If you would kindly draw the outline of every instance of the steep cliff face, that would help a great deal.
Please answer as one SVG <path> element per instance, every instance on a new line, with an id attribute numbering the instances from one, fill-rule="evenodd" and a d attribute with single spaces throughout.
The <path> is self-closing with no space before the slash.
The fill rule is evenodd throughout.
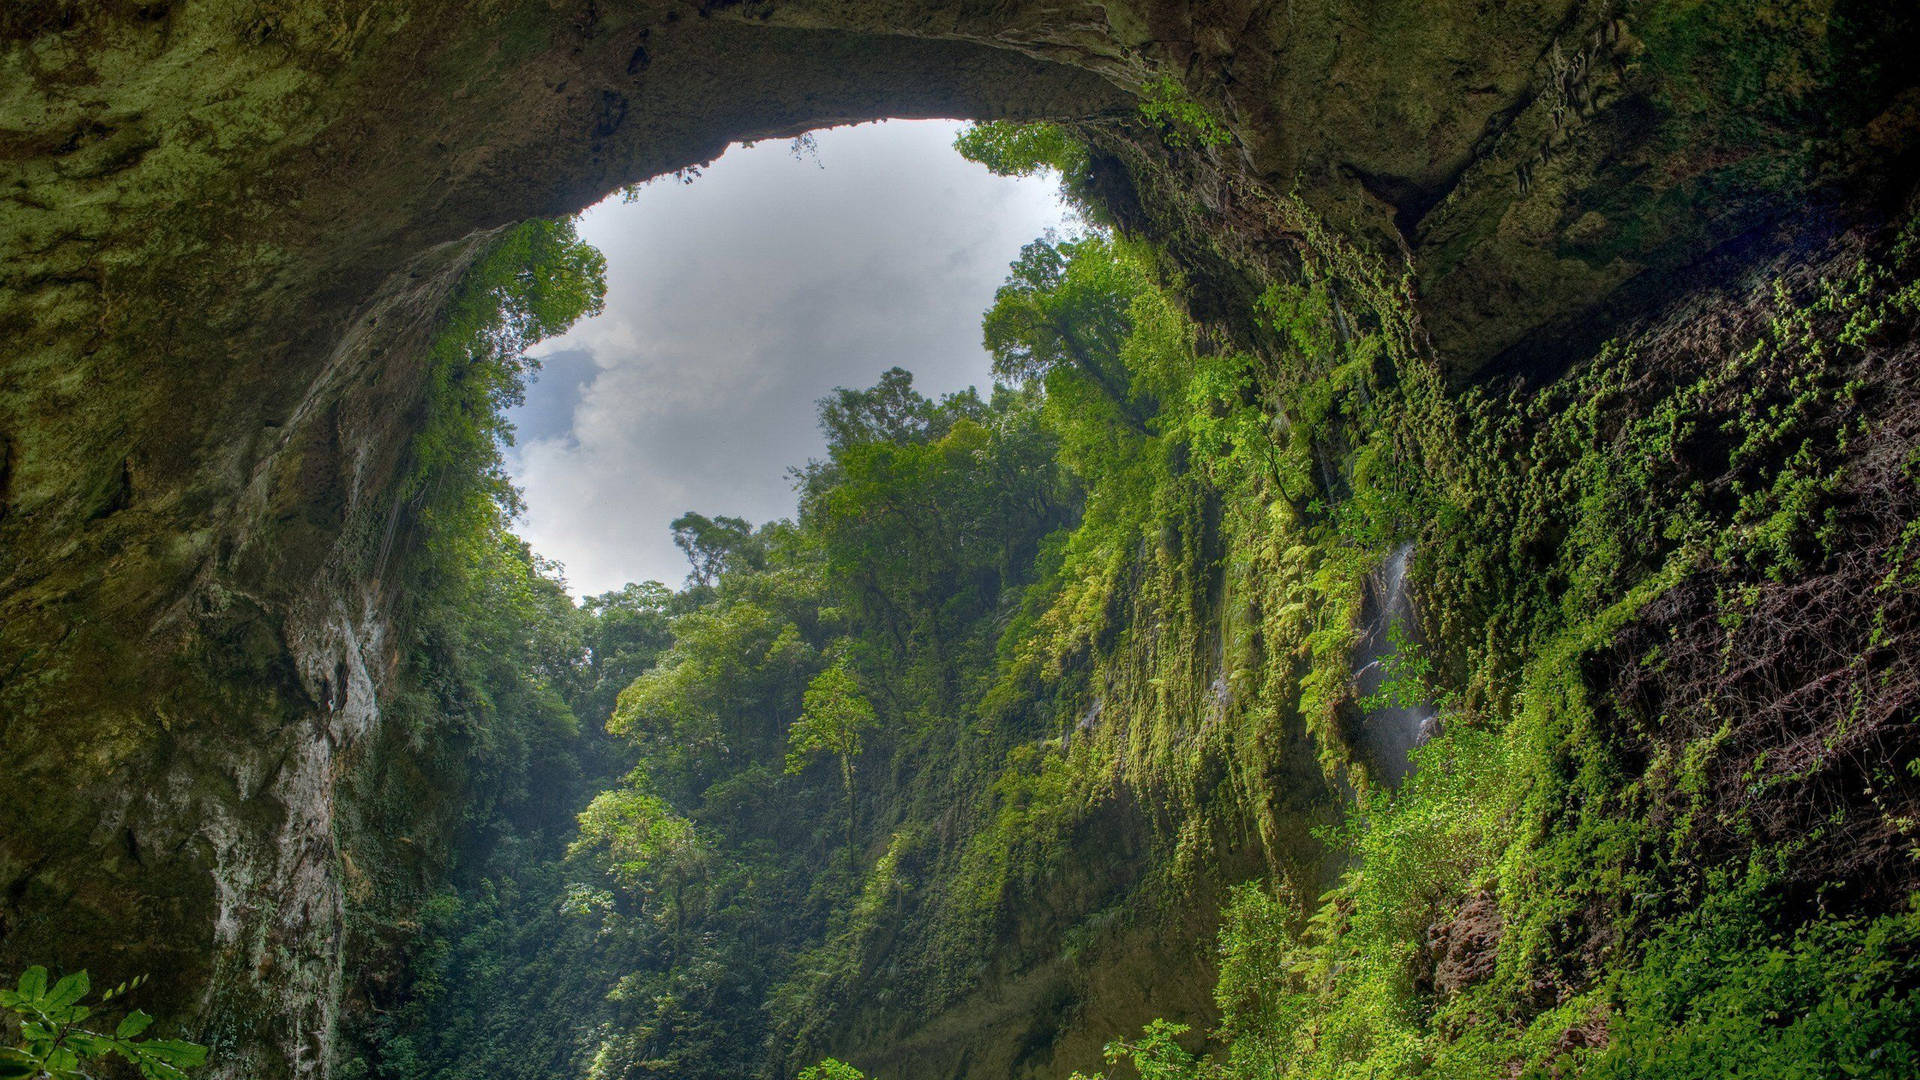
<path id="1" fill-rule="evenodd" d="M 1433 353 L 1454 376 L 1551 369 L 1647 307 L 1706 256 L 1806 212 L 1848 221 L 1905 196 L 1920 104 L 1899 63 L 1915 43 L 1912 14 L 1871 3 L 1020 4 L 507 2 L 461 6 L 390 0 L 214 0 L 111 4 L 42 0 L 1 14 L 0 330 L 8 341 L 0 400 L 0 763 L 15 794 L 0 809 L 0 970 L 50 958 L 117 974 L 155 971 L 163 999 L 216 1042 L 225 1075 L 323 1075 L 340 1001 L 346 894 L 356 851 L 390 865 L 396 840 L 343 833 L 337 796 L 371 749 L 397 656 L 388 614 L 409 511 L 393 494 L 423 395 L 420 359 L 448 294 L 494 230 L 523 217 L 574 211 L 622 184 L 711 159 L 727 142 L 888 115 L 1069 119 L 1089 132 L 1120 221 L 1159 239 L 1193 274 L 1195 314 L 1256 338 L 1233 314 L 1329 235 L 1412 273 L 1387 280 Z M 1232 142 L 1173 138 L 1136 109 L 1158 93 L 1198 102 L 1224 118 Z M 445 823 L 426 816 L 416 846 L 434 849 Z M 431 875 L 431 854 L 396 873 Z"/>

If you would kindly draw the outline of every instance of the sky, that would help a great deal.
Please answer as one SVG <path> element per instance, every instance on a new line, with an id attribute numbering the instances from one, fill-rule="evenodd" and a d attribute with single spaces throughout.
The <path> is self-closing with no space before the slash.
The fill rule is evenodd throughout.
<path id="1" fill-rule="evenodd" d="M 951 150 L 956 121 L 892 121 L 817 132 L 814 153 L 800 152 L 785 139 L 732 149 L 688 184 L 669 177 L 643 186 L 631 203 L 612 198 L 582 215 L 579 232 L 607 256 L 606 312 L 531 350 L 543 369 L 510 417 L 519 434 L 506 459 L 528 507 L 517 528 L 538 553 L 561 563 L 575 595 L 591 595 L 650 579 L 681 585 L 688 565 L 669 537 L 669 522 L 686 510 L 763 521 L 793 515 L 795 500 L 786 469 L 824 455 L 813 403 L 837 386 L 865 387 L 895 364 L 914 372 L 916 388 L 930 396 L 990 382 L 989 360 L 980 342 L 980 318 L 1022 245 L 1068 220 L 1052 178 L 998 178 Z"/>

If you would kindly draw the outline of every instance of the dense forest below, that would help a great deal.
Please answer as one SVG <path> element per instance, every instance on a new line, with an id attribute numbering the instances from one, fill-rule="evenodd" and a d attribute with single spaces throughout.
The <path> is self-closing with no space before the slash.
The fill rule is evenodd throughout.
<path id="1" fill-rule="evenodd" d="M 818 403 L 828 456 L 794 469 L 798 517 L 764 524 L 691 512 L 673 525 L 692 571 L 678 592 L 652 582 L 573 604 L 552 568 L 510 534 L 516 496 L 501 470 L 502 414 L 528 376 L 523 347 L 595 305 L 600 264 L 566 225 L 523 225 L 468 275 L 416 458 L 434 481 L 412 587 L 411 739 L 463 749 L 447 767 L 474 791 L 451 881 L 410 905 L 397 946 L 370 950 L 371 1022 L 342 1075 L 357 1077 L 685 1077 L 945 1075 L 971 1058 L 1013 1076 L 1071 1067 L 1158 1078 L 1391 1075 L 1902 1075 L 1920 1067 L 1920 907 L 1913 906 L 1915 743 L 1916 441 L 1911 350 L 1889 348 L 1920 314 L 1911 224 L 1878 260 L 1835 261 L 1752 298 L 1742 333 L 1686 352 L 1659 340 L 1610 343 L 1543 387 L 1520 381 L 1453 392 L 1414 348 L 1388 276 L 1336 244 L 1248 312 L 1273 344 L 1260 352 L 1201 339 L 1165 255 L 1113 231 L 1088 181 L 1087 148 L 1059 128 L 976 125 L 959 147 L 1003 173 L 1058 169 L 1089 230 L 1028 245 L 982 322 L 998 386 L 929 400 L 902 367 Z M 901 1048 L 888 1039 L 930 1016 L 952 1027 Z M 1199 112 L 1163 121 L 1207 139 Z"/>

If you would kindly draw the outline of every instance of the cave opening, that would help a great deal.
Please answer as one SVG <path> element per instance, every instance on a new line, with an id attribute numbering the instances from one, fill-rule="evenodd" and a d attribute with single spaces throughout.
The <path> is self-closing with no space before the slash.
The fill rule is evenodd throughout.
<path id="1" fill-rule="evenodd" d="M 396 624 L 414 646 L 374 738 L 460 738 L 466 759 L 427 764 L 428 785 L 464 793 L 464 821 L 449 832 L 439 920 L 423 933 L 382 928 L 409 977 L 371 991 L 376 1010 L 404 1018 L 347 1034 L 343 1069 L 509 1067 L 502 1053 L 590 1057 L 629 1071 L 671 1053 L 705 1076 L 802 1067 L 824 1045 L 811 1020 L 839 995 L 795 954 L 844 936 L 880 890 L 909 918 L 890 868 L 944 859 L 909 807 L 942 798 L 944 771 L 1023 752 L 1058 765 L 1092 728 L 1025 705 L 993 720 L 966 721 L 1026 621 L 1067 578 L 1060 564 L 1110 464 L 1123 523 L 1087 543 L 1132 547 L 1141 490 L 1166 478 L 1154 416 L 1162 384 L 1179 379 L 1199 333 L 1150 246 L 1119 237 L 1083 191 L 1090 151 L 1054 126 L 892 121 L 739 147 L 697 170 L 630 187 L 576 219 L 528 222 L 504 231 L 465 268 L 426 371 L 425 421 L 403 456 L 401 488 L 373 576 L 394 581 Z M 1027 1069 L 1058 1053 L 1089 1062 L 1097 1044 L 1069 1015 L 1104 992 L 1074 992 L 1052 973 L 1027 989 L 1050 1004 L 1030 1014 L 972 1001 L 1025 1033 L 1001 1046 L 960 1048 Z M 962 950 L 937 947 L 872 982 L 878 1008 L 894 994 L 972 999 L 977 976 L 941 974 L 959 952 L 985 963 L 1015 946 L 1007 933 L 984 932 Z M 1129 904 L 1142 876 L 1135 863 L 1045 904 L 1031 916 L 1039 933 L 1060 934 L 1098 905 Z M 1077 843 L 1092 854 L 1137 861 L 1148 825 L 1131 809 L 1102 807 L 1103 826 Z M 656 1031 L 634 1003 L 684 999 L 704 1016 L 700 1032 Z M 1167 946 L 1127 929 L 1104 946 L 1139 969 L 1163 962 Z M 538 1020 L 539 1038 L 464 1044 L 441 1034 L 472 1022 L 496 1032 Z M 1152 1003 L 1183 1016 L 1206 1008 L 1202 981 L 1190 978 Z M 429 953 L 482 972 L 458 987 L 418 975 Z M 575 1005 L 534 1006 L 521 999 L 529 979 L 562 985 Z M 377 775 L 405 758 L 398 751 L 369 763 Z M 995 872 L 960 866 L 966 882 Z"/>
<path id="2" fill-rule="evenodd" d="M 814 404 L 837 388 L 866 388 L 895 366 L 911 373 L 915 392 L 935 398 L 974 387 L 988 395 L 994 378 L 981 339 L 981 318 L 1023 245 L 1047 235 L 1071 235 L 1087 226 L 1060 198 L 1058 175 L 999 176 L 953 149 L 962 121 L 905 120 L 844 127 L 740 145 L 698 170 L 627 187 L 578 216 L 579 234 L 608 258 L 606 308 L 531 350 L 539 368 L 530 374 L 524 403 L 509 411 L 515 442 L 505 458 L 526 507 L 517 528 L 537 552 L 560 563 L 575 594 L 592 595 L 651 580 L 677 584 L 689 567 L 670 539 L 669 523 L 686 510 L 765 522 L 794 515 L 793 470 L 826 453 Z"/>
<path id="3" fill-rule="evenodd" d="M 144 971 L 154 1036 L 203 1040 L 210 1077 L 267 1080 L 612 1077 L 1047 1077 L 1132 1066 L 1143 1075 L 1721 1073 L 1748 1067 L 1886 1075 L 1917 1059 L 1913 843 L 1920 773 L 1916 320 L 1914 10 L 1868 3 L 1253 4 L 1142 0 L 922 4 L 857 0 L 202 0 L 101 4 L 42 0 L 0 14 L 0 332 L 0 834 L 0 972 L 48 962 L 112 983 Z M 516 260 L 624 183 L 699 166 L 744 139 L 783 159 L 786 139 L 884 117 L 1057 121 L 1086 152 L 1076 179 L 1134 245 L 1035 256 L 995 358 L 1048 399 L 840 398 L 850 436 L 814 471 L 815 535 L 743 520 L 688 539 L 689 589 L 612 587 L 680 570 L 660 519 L 693 507 L 727 517 L 733 477 L 697 472 L 630 523 L 620 480 L 553 512 L 553 474 L 583 475 L 590 424 L 641 426 L 614 390 L 660 399 L 694 384 L 748 397 L 699 341 L 648 368 L 604 355 L 612 330 L 553 339 L 513 457 L 489 457 L 522 333 L 471 301 L 503 287 L 545 333 L 573 320 L 514 278 Z M 1346 724 L 1368 687 L 1446 708 L 1418 768 L 1387 798 Z M 1369 585 L 1379 567 L 1420 613 L 1419 653 L 1354 687 Z M 915 358 L 811 332 L 855 368 L 811 384 L 758 381 L 807 430 L 817 398 Z M 602 568 L 562 547 L 597 530 L 650 534 L 662 570 Z M 908 274 L 874 261 L 853 286 L 810 259 L 819 287 L 904 304 Z M 718 282 L 668 312 L 702 322 L 778 289 Z M 527 543 L 503 530 L 516 480 L 528 490 Z M 581 604 L 532 552 L 568 560 Z M 1058 285 L 1087 305 L 1049 329 Z"/>

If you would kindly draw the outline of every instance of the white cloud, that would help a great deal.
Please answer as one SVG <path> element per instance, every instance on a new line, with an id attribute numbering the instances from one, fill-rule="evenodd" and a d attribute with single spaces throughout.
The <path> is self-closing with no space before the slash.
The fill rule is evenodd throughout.
<path id="1" fill-rule="evenodd" d="M 539 552 L 564 563 L 575 591 L 591 594 L 650 577 L 678 583 L 686 566 L 668 536 L 668 522 L 688 508 L 761 520 L 792 514 L 793 499 L 784 471 L 824 450 L 814 427 L 814 401 L 837 385 L 866 385 L 895 363 L 914 372 L 922 392 L 941 393 L 989 381 L 988 362 L 979 342 L 979 319 L 1021 245 L 1063 220 L 1051 181 L 997 178 L 951 151 L 955 122 L 893 122 L 818 133 L 818 161 L 794 158 L 783 142 L 733 149 L 691 185 L 655 181 L 632 203 L 606 202 L 583 215 L 581 234 L 606 252 L 609 264 L 608 311 L 538 349 L 543 356 L 581 350 L 592 358 L 591 378 L 566 377 L 531 387 L 525 415 L 552 432 L 571 404 L 571 430 L 525 441 L 510 457 L 529 509 L 521 530 Z"/>

